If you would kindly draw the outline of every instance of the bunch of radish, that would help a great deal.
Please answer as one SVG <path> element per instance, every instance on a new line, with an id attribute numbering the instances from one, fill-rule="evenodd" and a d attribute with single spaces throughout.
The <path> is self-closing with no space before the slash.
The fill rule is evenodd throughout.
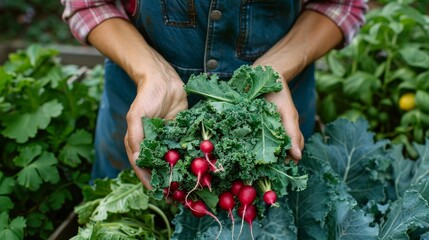
<path id="1" fill-rule="evenodd" d="M 143 118 L 145 138 L 141 144 L 139 159 L 135 162 L 137 166 L 151 169 L 151 196 L 159 201 L 164 197 L 181 204 L 196 217 L 208 216 L 214 218 L 220 226 L 219 235 L 223 229 L 217 211 L 226 211 L 232 222 L 232 235 L 234 239 L 234 216 L 241 218 L 240 230 L 235 232 L 239 238 L 242 233 L 244 223 L 249 223 L 251 232 L 252 221 L 264 215 L 263 211 L 271 207 L 278 207 L 277 198 L 287 195 L 287 191 L 298 191 L 305 188 L 307 177 L 299 171 L 298 166 L 291 162 L 285 163 L 291 144 L 289 136 L 285 132 L 280 115 L 275 105 L 265 99 L 264 94 L 281 90 L 282 84 L 278 74 L 270 68 L 243 66 L 237 70 L 228 82 L 221 81 L 214 75 L 209 76 L 205 74 L 191 77 L 184 89 L 189 93 L 198 94 L 206 98 L 191 108 L 178 113 L 175 119 L 167 121 L 159 118 Z"/>
<path id="2" fill-rule="evenodd" d="M 216 216 L 208 210 L 205 203 L 194 195 L 194 200 L 189 199 L 193 192 L 206 187 L 211 191 L 211 182 L 213 177 L 212 173 L 216 173 L 223 170 L 222 166 L 216 164 L 217 160 L 213 158 L 214 145 L 210 140 L 206 139 L 199 144 L 200 150 L 205 156 L 195 158 L 191 161 L 190 168 L 191 172 L 197 177 L 195 185 L 192 189 L 188 190 L 182 189 L 179 182 L 171 180 L 172 170 L 181 157 L 177 150 L 171 149 L 165 153 L 164 158 L 170 169 L 170 178 L 168 188 L 164 188 L 164 195 L 167 199 L 171 193 L 173 200 L 184 205 L 184 207 L 190 210 L 195 217 L 200 217 L 209 216 L 216 220 L 220 227 L 219 236 L 222 230 L 222 224 Z M 234 215 L 233 211 L 236 210 L 238 215 L 242 220 L 238 237 L 240 237 L 244 222 L 249 223 L 252 240 L 253 238 L 252 223 L 257 216 L 257 208 L 255 205 L 258 193 L 255 187 L 244 183 L 240 180 L 235 180 L 227 191 L 222 192 L 218 197 L 218 207 L 223 210 L 227 211 L 232 223 L 232 239 L 234 239 Z M 259 197 L 269 206 L 273 206 L 278 207 L 277 201 L 277 194 L 272 190 L 268 179 L 264 178 L 257 182 L 263 194 Z"/>

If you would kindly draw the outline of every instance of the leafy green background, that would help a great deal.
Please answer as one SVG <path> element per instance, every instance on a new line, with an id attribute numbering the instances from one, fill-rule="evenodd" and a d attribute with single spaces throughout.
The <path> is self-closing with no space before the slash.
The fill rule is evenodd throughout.
<path id="1" fill-rule="evenodd" d="M 417 153 L 410 142 L 424 143 L 425 138 L 429 137 L 429 85 L 427 80 L 429 76 L 429 17 L 418 10 L 413 6 L 424 3 L 417 1 L 390 1 L 381 8 L 373 9 L 366 14 L 366 23 L 351 44 L 344 49 L 331 51 L 326 57 L 318 61 L 319 69 L 317 73 L 317 90 L 319 98 L 317 111 L 321 121 L 326 123 L 342 117 L 352 120 L 362 117 L 368 119 L 372 131 L 376 133 L 377 139 L 390 139 L 394 142 L 405 144 L 409 156 L 416 159 Z M 415 94 L 415 108 L 411 110 L 404 110 L 399 107 L 399 99 L 406 93 Z"/>
<path id="2" fill-rule="evenodd" d="M 87 69 L 86 75 L 80 75 L 77 66 L 64 66 L 57 60 L 57 50 L 44 48 L 37 45 L 31 46 L 11 54 L 8 61 L 0 67 L 0 203 L 2 225 L 0 232 L 1 239 L 13 239 L 11 233 L 18 239 L 28 238 L 35 239 L 46 239 L 59 225 L 82 199 L 81 188 L 89 183 L 91 163 L 94 157 L 93 148 L 93 133 L 103 79 L 102 68 Z"/>

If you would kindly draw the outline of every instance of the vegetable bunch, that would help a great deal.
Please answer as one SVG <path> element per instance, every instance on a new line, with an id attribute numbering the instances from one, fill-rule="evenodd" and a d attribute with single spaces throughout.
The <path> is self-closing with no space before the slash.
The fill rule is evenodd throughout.
<path id="1" fill-rule="evenodd" d="M 264 94 L 281 90 L 282 86 L 279 76 L 272 68 L 243 66 L 236 70 L 229 81 L 220 81 L 216 75 L 201 74 L 190 78 L 185 87 L 186 93 L 200 95 L 206 98 L 193 107 L 178 114 L 174 120 L 168 121 L 157 118 L 143 118 L 145 138 L 141 145 L 140 156 L 136 163 L 139 167 L 152 169 L 151 183 L 153 187 L 152 196 L 157 199 L 170 196 L 177 201 L 183 203 L 197 217 L 208 215 L 214 217 L 218 209 L 227 210 L 232 219 L 232 211 L 237 210 L 239 215 L 249 224 L 257 215 L 258 206 L 264 199 L 270 205 L 276 204 L 276 198 L 287 194 L 288 189 L 302 190 L 306 187 L 307 175 L 300 175 L 298 168 L 294 163 L 286 163 L 287 151 L 290 147 L 290 139 L 285 132 L 275 105 L 263 98 Z"/>

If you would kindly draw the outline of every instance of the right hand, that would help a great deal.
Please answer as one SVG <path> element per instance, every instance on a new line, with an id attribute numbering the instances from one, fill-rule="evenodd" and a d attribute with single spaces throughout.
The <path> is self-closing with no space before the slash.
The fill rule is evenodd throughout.
<path id="1" fill-rule="evenodd" d="M 187 96 L 183 86 L 184 84 L 175 70 L 161 55 L 153 50 L 153 58 L 144 65 L 144 75 L 132 77 L 137 84 L 137 94 L 126 116 L 127 124 L 127 131 L 124 140 L 127 155 L 132 167 L 142 183 L 149 189 L 151 189 L 150 180 L 150 169 L 142 169 L 135 165 L 140 152 L 140 144 L 144 137 L 143 127 L 141 118 L 144 116 L 149 118 L 158 117 L 169 120 L 174 118 L 177 113 L 188 108 Z"/>

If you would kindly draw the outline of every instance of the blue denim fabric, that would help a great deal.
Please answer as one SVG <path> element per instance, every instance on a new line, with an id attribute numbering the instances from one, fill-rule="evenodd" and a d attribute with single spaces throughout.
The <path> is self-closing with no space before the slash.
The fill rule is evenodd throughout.
<path id="1" fill-rule="evenodd" d="M 251 64 L 289 31 L 301 11 L 300 1 L 286 0 L 226 0 L 220 1 L 170 0 L 149 1 L 139 0 L 136 13 L 131 18 L 134 24 L 149 43 L 153 47 L 171 63 L 185 83 L 190 75 L 205 72 L 218 75 L 224 79 L 228 79 L 236 68 L 244 64 Z M 126 130 L 126 123 L 125 116 L 136 94 L 135 84 L 121 68 L 111 61 L 107 59 L 105 70 L 105 87 L 98 117 L 96 133 L 96 157 L 92 174 L 92 178 L 107 177 L 115 177 L 121 169 L 130 167 L 125 150 L 123 140 Z M 300 126 L 305 138 L 309 137 L 313 131 L 315 120 L 315 101 L 316 97 L 313 65 L 311 65 L 289 83 L 293 99 L 300 115 Z M 213 10 L 221 11 L 222 16 L 216 20 L 210 17 Z M 194 95 L 188 98 L 190 105 L 195 104 L 198 99 Z M 217 60 L 217 66 L 212 68 L 206 63 L 210 60 Z"/>

